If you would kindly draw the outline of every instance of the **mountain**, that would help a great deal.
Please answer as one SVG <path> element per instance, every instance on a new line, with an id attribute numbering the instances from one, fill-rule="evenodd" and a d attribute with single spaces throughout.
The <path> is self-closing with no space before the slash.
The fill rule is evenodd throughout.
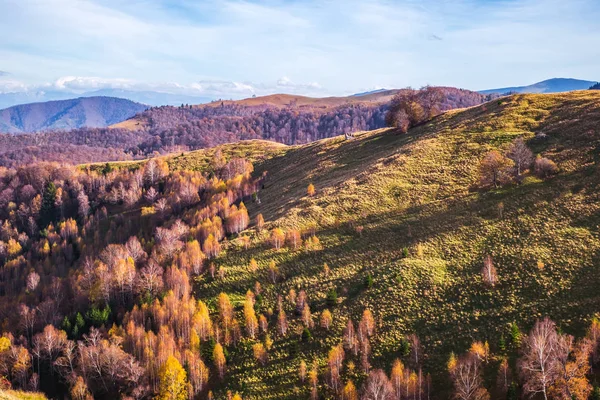
<path id="1" fill-rule="evenodd" d="M 214 98 L 199 96 L 195 96 L 169 93 L 152 91 L 137 91 L 118 89 L 101 89 L 101 90 L 85 93 L 80 96 L 85 97 L 105 96 L 123 98 L 136 102 L 153 106 L 161 106 L 165 105 L 178 106 L 182 104 L 198 104 L 210 102 Z"/>
<path id="2" fill-rule="evenodd" d="M 526 86 L 509 87 L 484 90 L 480 91 L 480 93 L 487 94 L 497 93 L 501 94 L 512 93 L 556 93 L 577 90 L 584 90 L 589 88 L 597 82 L 567 78 L 554 78 Z"/>
<path id="3" fill-rule="evenodd" d="M 378 89 L 364 92 L 357 93 L 352 95 L 353 96 L 362 96 L 372 94 L 374 94 L 387 91 L 387 89 L 381 88 L 382 89 Z"/>
<path id="4" fill-rule="evenodd" d="M 8 108 L 17 105 L 39 102 L 42 102 L 71 99 L 78 96 L 73 94 L 59 91 L 49 91 L 40 90 L 36 91 L 12 92 L 4 93 L 0 93 L 0 109 Z"/>
<path id="5" fill-rule="evenodd" d="M 555 323 L 546 337 L 563 350 L 548 352 L 543 360 L 556 369 L 563 359 L 588 393 L 600 362 L 592 355 L 599 344 L 600 228 L 600 91 L 579 91 L 570 93 L 512 95 L 471 108 L 451 110 L 402 134 L 390 128 L 358 133 L 351 139 L 339 136 L 295 146 L 252 140 L 146 160 L 78 166 L 36 164 L 0 171 L 1 268 L 0 309 L 4 342 L 12 349 L 1 354 L 4 360 L 15 354 L 27 362 L 6 362 L 6 377 L 18 388 L 25 386 L 17 372 L 31 375 L 39 370 L 39 388 L 53 398 L 68 391 L 66 381 L 77 375 L 86 396 L 108 399 L 113 394 L 146 398 L 169 394 L 168 380 L 177 375 L 177 392 L 185 394 L 187 388 L 199 397 L 259 399 L 263 400 L 338 399 L 342 387 L 351 380 L 362 394 L 370 387 L 392 393 L 386 374 L 395 373 L 397 386 L 410 393 L 402 398 L 453 399 L 458 375 L 480 386 L 476 399 L 526 398 L 528 374 L 521 374 L 525 353 L 540 336 L 528 335 L 537 321 L 549 316 Z M 518 140 L 540 159 L 526 164 L 519 179 L 502 157 Z M 497 188 L 482 183 L 482 172 L 507 177 Z M 564 374 L 551 374 L 551 394 L 559 390 Z M 546 175 L 540 167 L 554 163 L 557 169 Z"/>
<path id="6" fill-rule="evenodd" d="M 100 90 L 81 93 L 75 93 L 66 91 L 52 90 L 42 90 L 18 92 L 0 93 L 0 109 L 6 108 L 18 105 L 36 102 L 43 102 L 72 99 L 82 97 L 115 97 L 129 100 L 135 102 L 152 106 L 191 104 L 207 103 L 215 98 L 153 91 L 142 91 L 118 89 L 102 89 Z"/>
<path id="7" fill-rule="evenodd" d="M 127 119 L 140 112 L 146 110 L 147 106 L 124 99 L 108 97 L 89 97 L 18 105 L 0 111 L 0 132 L 13 133 L 34 132 L 46 130 L 61 130 L 85 127 L 104 127 Z"/>

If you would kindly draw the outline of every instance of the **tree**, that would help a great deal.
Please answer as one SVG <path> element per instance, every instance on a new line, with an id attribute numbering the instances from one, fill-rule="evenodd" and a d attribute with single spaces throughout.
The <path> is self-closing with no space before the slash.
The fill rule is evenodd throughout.
<path id="1" fill-rule="evenodd" d="M 404 384 L 405 378 L 404 380 L 405 370 L 403 363 L 398 359 L 396 359 L 393 364 L 392 369 L 390 376 L 390 382 L 393 388 L 396 400 L 402 400 L 402 391 Z"/>
<path id="2" fill-rule="evenodd" d="M 286 337 L 288 326 L 287 318 L 284 310 L 282 308 L 279 312 L 277 320 L 277 326 L 279 334 Z"/>
<path id="3" fill-rule="evenodd" d="M 498 368 L 497 379 L 497 386 L 500 391 L 503 395 L 507 395 L 509 390 L 510 385 L 512 381 L 512 375 L 511 370 L 509 366 L 507 358 L 503 358 Z"/>
<path id="4" fill-rule="evenodd" d="M 310 183 L 307 188 L 307 195 L 312 197 L 313 196 L 314 196 L 316 192 L 315 189 L 314 185 L 311 183 Z"/>
<path id="5" fill-rule="evenodd" d="M 481 362 L 475 354 L 470 352 L 458 359 L 454 358 L 448 363 L 448 367 L 455 389 L 455 397 L 460 400 L 488 400 L 490 397 L 488 391 L 481 385 L 483 384 Z"/>
<path id="6" fill-rule="evenodd" d="M 572 336 L 563 334 L 558 336 L 556 356 L 559 368 L 558 377 L 549 390 L 550 397 L 563 400 L 580 399 L 588 399 L 592 391 L 592 386 L 588 380 L 587 375 L 590 371 L 590 360 L 592 352 L 592 343 L 589 338 L 584 338 L 575 344 Z"/>
<path id="7" fill-rule="evenodd" d="M 220 245 L 218 241 L 215 236 L 211 233 L 212 234 L 209 234 L 205 241 L 204 241 L 202 249 L 205 255 L 209 258 L 213 258 L 217 256 L 219 254 L 220 250 Z"/>
<path id="8" fill-rule="evenodd" d="M 264 225 L 265 224 L 263 215 L 259 213 L 256 218 L 256 225 L 257 229 L 259 232 L 263 229 Z"/>
<path id="9" fill-rule="evenodd" d="M 274 248 L 279 249 L 281 248 L 284 242 L 285 238 L 285 234 L 281 228 L 274 228 L 271 233 L 271 242 Z"/>
<path id="10" fill-rule="evenodd" d="M 301 360 L 299 367 L 298 373 L 300 381 L 303 382 L 305 381 L 306 377 L 307 369 L 306 362 L 303 360 Z"/>
<path id="11" fill-rule="evenodd" d="M 158 399 L 163 400 L 188 400 L 187 381 L 186 372 L 176 358 L 172 356 L 169 356 L 159 372 L 159 379 L 160 379 Z"/>
<path id="12" fill-rule="evenodd" d="M 216 343 L 213 352 L 213 359 L 215 366 L 217 369 L 220 379 L 224 379 L 226 360 L 223 348 L 221 344 L 220 343 Z"/>
<path id="13" fill-rule="evenodd" d="M 252 258 L 249 265 L 249 271 L 253 273 L 255 273 L 258 269 L 258 265 L 257 261 L 253 258 Z"/>
<path id="14" fill-rule="evenodd" d="M 559 372 L 559 365 L 556 358 L 556 354 L 558 343 L 558 337 L 555 324 L 548 317 L 543 320 L 538 320 L 530 333 L 525 339 L 523 345 L 523 356 L 520 361 L 520 371 L 524 381 L 523 389 L 526 394 L 533 396 L 541 394 L 545 400 L 548 400 L 548 388 L 553 384 L 557 377 Z"/>
<path id="15" fill-rule="evenodd" d="M 288 246 L 294 250 L 298 249 L 301 246 L 302 242 L 301 238 L 300 233 L 298 230 L 292 229 L 286 233 L 286 240 L 288 244 Z"/>
<path id="16" fill-rule="evenodd" d="M 400 90 L 391 101 L 385 118 L 387 125 L 397 128 L 404 134 L 412 127 L 431 119 L 440 113 L 444 96 L 441 88 L 427 86 L 419 90 L 408 88 Z"/>
<path id="17" fill-rule="evenodd" d="M 363 395 L 361 398 L 364 400 L 390 400 L 394 394 L 393 388 L 386 375 L 382 370 L 377 369 L 370 372 L 363 387 Z"/>
<path id="18" fill-rule="evenodd" d="M 279 270 L 274 261 L 272 260 L 271 260 L 268 267 L 269 277 L 272 283 L 275 284 L 279 275 Z"/>
<path id="19" fill-rule="evenodd" d="M 484 259 L 483 266 L 481 272 L 483 280 L 487 285 L 493 286 L 497 283 L 498 279 L 496 269 L 493 264 L 492 258 L 490 255 L 486 255 Z"/>
<path id="20" fill-rule="evenodd" d="M 538 155 L 535 160 L 534 168 L 537 176 L 541 178 L 547 178 L 558 173 L 558 168 L 556 164 L 548 158 L 542 157 Z"/>
<path id="21" fill-rule="evenodd" d="M 38 274 L 34 271 L 33 271 L 28 274 L 26 287 L 29 292 L 33 292 L 37 287 L 40 281 L 40 275 Z"/>
<path id="22" fill-rule="evenodd" d="M 524 171 L 530 167 L 533 162 L 533 154 L 527 146 L 522 138 L 517 138 L 511 145 L 506 156 L 513 161 L 514 165 L 514 169 L 516 177 L 519 178 Z"/>
<path id="23" fill-rule="evenodd" d="M 257 333 L 258 329 L 258 319 L 257 319 L 254 307 L 254 297 L 253 294 L 251 299 L 247 297 L 244 303 L 244 313 L 246 330 L 248 335 L 251 339 L 254 339 Z"/>
<path id="24" fill-rule="evenodd" d="M 267 352 L 263 344 L 259 342 L 260 343 L 255 343 L 253 346 L 253 353 L 256 360 L 259 364 L 264 365 L 266 364 L 267 360 Z"/>
<path id="25" fill-rule="evenodd" d="M 345 355 L 342 344 L 337 344 L 339 345 L 333 347 L 329 352 L 327 361 L 329 370 L 329 384 L 332 389 L 337 393 L 340 388 L 340 382 L 341 384 L 340 376 L 343 362 Z"/>
<path id="26" fill-rule="evenodd" d="M 480 176 L 481 184 L 485 186 L 492 186 L 495 188 L 510 181 L 510 171 L 514 164 L 512 160 L 504 156 L 496 150 L 488 152 L 480 164 Z"/>
<path id="27" fill-rule="evenodd" d="M 93 398 L 89 391 L 87 386 L 85 382 L 81 376 L 77 376 L 74 383 L 73 382 L 70 392 L 72 400 L 92 400 Z"/>
<path id="28" fill-rule="evenodd" d="M 354 384 L 351 380 L 348 380 L 346 384 L 343 389 L 341 398 L 343 399 L 341 400 L 357 400 L 359 399 L 357 390 Z"/>
<path id="29" fill-rule="evenodd" d="M 86 195 L 84 191 L 80 191 L 77 197 L 78 207 L 78 213 L 81 219 L 84 220 L 87 215 L 89 214 L 90 208 L 88 196 Z"/>
<path id="30" fill-rule="evenodd" d="M 325 330 L 329 330 L 330 327 L 332 322 L 332 315 L 330 311 L 326 309 L 321 313 L 320 322 L 321 327 L 327 329 Z"/>
<path id="31" fill-rule="evenodd" d="M 50 223 L 54 223 L 58 220 L 59 214 L 58 210 L 56 206 L 57 192 L 57 188 L 53 182 L 48 182 L 44 190 L 42 202 L 40 211 L 39 224 L 40 228 L 46 228 Z"/>

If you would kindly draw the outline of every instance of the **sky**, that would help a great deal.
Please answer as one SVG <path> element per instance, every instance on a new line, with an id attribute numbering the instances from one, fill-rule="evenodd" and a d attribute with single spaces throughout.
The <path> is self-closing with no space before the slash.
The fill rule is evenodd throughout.
<path id="1" fill-rule="evenodd" d="M 280 92 L 318 96 L 343 95 L 380 88 L 419 87 L 426 84 L 453 86 L 475 90 L 528 84 L 554 77 L 568 77 L 600 81 L 600 0 L 325 0 L 249 1 L 227 0 L 0 0 L 0 93 L 40 90 L 53 90 L 80 93 L 106 88 L 161 91 L 218 98 L 238 98 Z"/>

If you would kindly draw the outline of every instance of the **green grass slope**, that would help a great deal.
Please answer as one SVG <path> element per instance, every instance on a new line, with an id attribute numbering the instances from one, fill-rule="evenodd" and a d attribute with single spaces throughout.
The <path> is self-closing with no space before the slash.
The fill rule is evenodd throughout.
<path id="1" fill-rule="evenodd" d="M 298 147 L 284 147 L 255 164 L 256 175 L 268 170 L 268 178 L 259 194 L 260 203 L 247 204 L 252 218 L 262 212 L 269 228 L 298 229 L 315 228 L 321 245 L 318 250 L 274 250 L 265 242 L 269 232 L 250 230 L 252 245 L 245 251 L 233 238 L 214 264 L 225 269 L 225 277 L 212 280 L 200 277 L 194 289 L 197 297 L 212 301 L 222 290 L 238 301 L 258 280 L 264 288 L 262 311 L 276 308 L 276 294 L 286 295 L 290 288 L 306 290 L 314 315 L 326 308 L 326 292 L 336 288 L 340 303 L 331 309 L 335 320 L 329 332 L 315 326 L 312 341 L 296 346 L 299 334 L 293 333 L 283 340 L 273 335 L 275 341 L 266 367 L 255 366 L 250 342 L 230 351 L 225 388 L 243 393 L 244 399 L 308 398 L 309 388 L 297 380 L 299 360 L 324 365 L 327 351 L 339 341 L 349 315 L 357 322 L 366 306 L 372 310 L 377 322 L 377 332 L 371 343 L 373 349 L 372 366 L 389 368 L 391 360 L 399 355 L 400 339 L 414 332 L 420 337 L 426 355 L 425 370 L 433 375 L 439 398 L 446 398 L 448 385 L 444 365 L 450 352 L 464 352 L 473 340 L 487 340 L 496 352 L 501 333 L 508 334 L 508 325 L 515 320 L 524 331 L 538 318 L 548 314 L 564 331 L 581 334 L 592 315 L 600 310 L 600 239 L 598 235 L 600 216 L 598 161 L 600 154 L 600 93 L 590 91 L 551 95 L 516 95 L 469 109 L 448 112 L 402 136 L 389 129 L 361 134 L 351 141 L 338 137 Z M 479 162 L 489 149 L 504 149 L 518 136 L 524 137 L 533 151 L 556 161 L 561 172 L 545 182 L 530 176 L 523 183 L 491 191 L 476 190 Z M 483 284 L 480 273 L 486 253 L 492 255 L 500 281 L 493 289 Z M 269 283 L 266 272 L 270 261 L 275 261 L 283 278 L 276 284 Z M 301 332 L 299 318 L 290 318 L 291 332 Z M 258 260 L 259 270 L 253 274 L 247 269 L 251 258 Z M 316 196 L 308 197 L 305 191 L 309 183 L 316 185 Z M 362 381 L 359 373 L 345 370 L 344 377 Z M 363 282 L 369 273 L 374 279 L 373 286 L 367 289 Z M 326 262 L 332 271 L 327 275 L 322 270 Z M 546 139 L 536 139 L 535 134 L 546 134 Z M 292 305 L 285 303 L 291 317 Z"/>

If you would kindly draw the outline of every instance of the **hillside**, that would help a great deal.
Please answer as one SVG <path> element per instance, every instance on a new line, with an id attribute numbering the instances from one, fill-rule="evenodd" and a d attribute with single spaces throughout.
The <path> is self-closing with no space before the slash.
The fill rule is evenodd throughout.
<path id="1" fill-rule="evenodd" d="M 140 112 L 145 110 L 147 106 L 124 99 L 108 97 L 88 97 L 82 98 L 19 105 L 0 110 L 0 132 L 9 133 L 15 133 L 34 132 L 48 130 L 62 130 L 86 127 L 92 128 L 105 127 L 127 119 Z"/>
<path id="2" fill-rule="evenodd" d="M 315 315 L 325 308 L 326 293 L 334 288 L 340 296 L 340 304 L 332 309 L 334 316 L 333 334 L 315 328 L 315 342 L 292 359 L 287 356 L 292 341 L 276 342 L 266 368 L 249 368 L 251 355 L 244 352 L 233 355 L 231 387 L 244 392 L 250 398 L 293 398 L 299 359 L 311 362 L 316 357 L 322 365 L 327 352 L 337 341 L 349 315 L 357 321 L 364 308 L 371 308 L 377 321 L 377 334 L 372 342 L 374 366 L 389 368 L 405 336 L 417 333 L 426 355 L 426 369 L 433 372 L 435 385 L 445 387 L 445 363 L 450 352 L 462 353 L 473 340 L 487 340 L 497 353 L 501 334 L 508 338 L 510 323 L 514 321 L 524 330 L 529 329 L 537 317 L 550 316 L 569 333 L 582 334 L 592 316 L 600 310 L 600 264 L 594 255 L 600 249 L 597 163 L 600 149 L 600 94 L 574 93 L 562 95 L 520 95 L 464 111 L 450 112 L 402 137 L 388 131 L 368 132 L 349 142 L 338 137 L 292 149 L 257 166 L 257 174 L 269 170 L 269 178 L 259 196 L 262 203 L 249 205 L 250 216 L 262 213 L 270 226 L 302 230 L 314 225 L 322 248 L 315 251 L 271 250 L 262 245 L 266 234 L 253 235 L 253 247 L 244 252 L 232 244 L 216 264 L 226 269 L 226 279 L 212 282 L 200 280 L 195 292 L 208 299 L 222 291 L 240 296 L 267 272 L 254 276 L 246 271 L 250 259 L 255 257 L 262 272 L 273 259 L 284 277 L 277 285 L 264 285 L 264 298 L 270 299 L 293 288 L 306 290 Z M 531 177 L 521 185 L 490 192 L 471 191 L 477 181 L 479 161 L 490 148 L 505 148 L 511 140 L 522 135 L 535 151 L 553 158 L 562 170 L 558 177 L 546 182 Z M 492 254 L 501 282 L 491 290 L 483 284 L 480 274 L 485 254 Z M 313 197 L 305 196 L 308 183 L 313 183 L 318 193 Z M 367 275 L 373 275 L 373 288 L 365 289 L 363 283 Z M 535 134 L 548 134 L 547 140 L 535 141 Z M 332 269 L 329 275 L 323 273 L 324 262 Z"/>
<path id="3" fill-rule="evenodd" d="M 151 109 L 129 120 L 114 125 L 111 127 L 131 130 L 148 129 L 155 127 L 171 127 L 177 124 L 191 123 L 206 118 L 245 117 L 270 111 L 277 113 L 291 112 L 315 115 L 336 115 L 343 120 L 349 110 L 363 110 L 372 111 L 386 106 L 400 89 L 393 89 L 370 92 L 343 97 L 329 97 L 319 98 L 285 94 L 276 94 L 237 100 L 216 101 L 206 104 L 195 105 L 190 107 L 160 107 Z M 467 90 L 450 87 L 439 87 L 444 96 L 441 106 L 443 110 L 468 107 L 490 100 L 493 96 L 485 95 Z M 373 127 L 367 126 L 362 129 L 371 129 L 383 127 L 378 125 Z M 288 144 L 295 143 L 288 140 Z"/>
<path id="4" fill-rule="evenodd" d="M 488 94 L 496 93 L 500 94 L 513 93 L 557 93 L 578 90 L 586 90 L 596 83 L 595 81 L 590 81 L 568 78 L 553 78 L 525 86 L 518 86 L 483 90 L 479 93 Z"/>
<path id="5" fill-rule="evenodd" d="M 75 171 L 65 166 L 39 165 L 0 173 L 0 218 L 4 279 L 0 284 L 2 325 L 16 337 L 35 333 L 38 341 L 58 334 L 47 323 L 65 330 L 63 341 L 86 340 L 73 368 L 82 375 L 89 352 L 105 352 L 130 369 L 114 378 L 89 374 L 86 387 L 98 398 L 110 398 L 110 393 L 153 396 L 158 390 L 158 371 L 170 355 L 189 371 L 192 387 L 202 399 L 210 389 L 217 400 L 238 393 L 245 399 L 301 399 L 310 398 L 312 377 L 319 398 L 338 399 L 331 371 L 332 348 L 342 342 L 349 317 L 357 328 L 366 308 L 374 315 L 357 353 L 346 347 L 338 378 L 344 383 L 351 379 L 359 389 L 366 380 L 365 368 L 390 370 L 395 357 L 416 373 L 406 379 L 415 394 L 417 372 L 422 369 L 422 398 L 450 399 L 452 387 L 446 367 L 451 353 L 464 354 L 475 340 L 490 343 L 482 363 L 483 383 L 495 400 L 507 398 L 495 385 L 501 357 L 508 357 L 516 392 L 523 391 L 517 372 L 519 329 L 526 334 L 537 319 L 547 316 L 557 322 L 560 331 L 582 337 L 600 308 L 600 201 L 598 165 L 600 158 L 600 91 L 584 91 L 549 95 L 513 95 L 467 109 L 449 111 L 403 135 L 389 128 L 359 133 L 353 140 L 340 136 L 300 145 L 285 145 L 264 141 L 246 141 L 142 162 L 84 165 Z M 491 149 L 504 151 L 519 136 L 533 152 L 556 162 L 559 174 L 543 179 L 528 171 L 520 184 L 511 183 L 492 190 L 479 186 L 481 161 Z M 69 365 L 41 356 L 41 388 L 51 395 L 65 391 L 55 377 Z M 40 228 L 48 221 L 72 218 L 42 232 L 28 219 L 41 201 Z M 487 285 L 480 272 L 488 255 L 498 272 L 495 284 Z M 87 335 L 103 325 L 107 328 L 99 334 L 111 339 L 97 347 Z M 34 309 L 41 310 L 31 329 L 20 321 Z M 277 248 L 278 228 L 287 234 L 283 245 Z M 303 361 L 307 372 L 304 382 L 298 375 Z M 23 336 L 11 346 L 28 347 Z M 266 222 L 261 230 L 256 222 L 260 213 Z M 58 205 L 51 191 L 63 192 Z M 32 270 L 41 278 L 31 285 Z M 314 195 L 307 194 L 309 183 L 315 186 Z M 245 226 L 246 211 L 252 222 Z"/>

